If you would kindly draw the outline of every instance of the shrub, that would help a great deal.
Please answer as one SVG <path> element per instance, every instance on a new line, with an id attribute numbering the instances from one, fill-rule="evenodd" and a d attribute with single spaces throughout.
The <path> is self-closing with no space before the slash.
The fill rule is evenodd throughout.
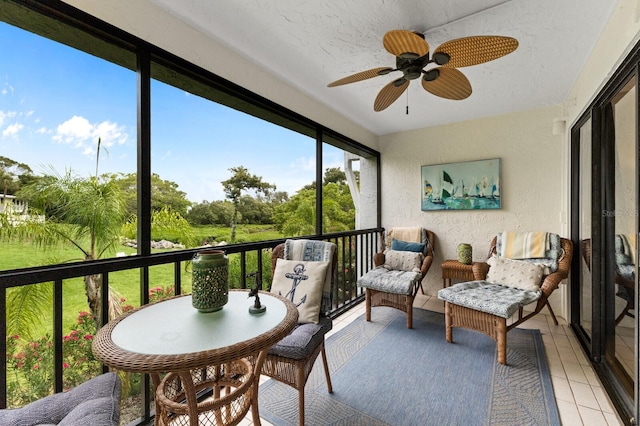
<path id="1" fill-rule="evenodd" d="M 25 341 L 17 335 L 12 336 L 7 339 L 7 361 L 9 369 L 13 376 L 13 380 L 8 380 L 8 406 L 19 406 L 53 393 L 54 359 L 53 339 L 49 333 L 39 339 L 31 341 Z M 62 347 L 63 386 L 65 391 L 101 373 L 101 364 L 94 358 L 91 347 L 95 332 L 95 325 L 92 315 L 86 312 L 81 312 L 78 316 L 77 323 L 72 326 L 69 334 L 63 336 Z"/>

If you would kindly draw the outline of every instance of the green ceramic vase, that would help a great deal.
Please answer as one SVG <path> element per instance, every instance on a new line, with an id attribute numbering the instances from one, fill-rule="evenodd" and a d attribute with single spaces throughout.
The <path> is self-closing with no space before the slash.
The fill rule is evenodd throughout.
<path id="1" fill-rule="evenodd" d="M 458 257 L 458 261 L 463 264 L 467 264 L 467 265 L 472 263 L 472 247 L 470 244 L 462 243 L 458 245 L 457 249 Z"/>
<path id="2" fill-rule="evenodd" d="M 220 250 L 207 250 L 196 253 L 192 260 L 192 306 L 201 312 L 211 312 L 219 310 L 228 302 L 228 294 L 229 290 L 228 277 L 228 259 L 224 252 Z"/>

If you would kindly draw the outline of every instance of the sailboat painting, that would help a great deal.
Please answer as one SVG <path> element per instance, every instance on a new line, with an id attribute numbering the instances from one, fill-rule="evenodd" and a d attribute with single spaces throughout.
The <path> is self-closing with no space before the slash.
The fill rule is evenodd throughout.
<path id="1" fill-rule="evenodd" d="M 500 184 L 500 159 L 483 160 L 432 165 L 425 165 L 421 167 L 421 211 L 442 210 L 464 210 L 501 209 Z"/>

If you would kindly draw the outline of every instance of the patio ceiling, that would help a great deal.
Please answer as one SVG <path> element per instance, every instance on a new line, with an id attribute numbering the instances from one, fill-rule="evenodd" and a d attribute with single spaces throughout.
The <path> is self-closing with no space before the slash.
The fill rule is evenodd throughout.
<path id="1" fill-rule="evenodd" d="M 379 0 L 275 1 L 253 0 L 213 1 L 207 0 L 150 0 L 155 4 L 255 63 L 256 71 L 274 74 L 315 99 L 378 135 L 514 112 L 555 104 L 562 104 L 617 2 L 613 0 Z M 433 52 L 436 47 L 449 40 L 473 35 L 502 35 L 516 38 L 520 45 L 515 52 L 491 62 L 461 69 L 474 88 L 471 97 L 461 101 L 442 99 L 426 92 L 417 80 L 411 82 L 406 93 L 383 112 L 374 112 L 372 103 L 383 86 L 401 75 L 396 73 L 329 89 L 327 83 L 351 74 L 376 67 L 395 67 L 395 58 L 382 47 L 382 36 L 391 29 L 404 29 L 423 33 Z"/>

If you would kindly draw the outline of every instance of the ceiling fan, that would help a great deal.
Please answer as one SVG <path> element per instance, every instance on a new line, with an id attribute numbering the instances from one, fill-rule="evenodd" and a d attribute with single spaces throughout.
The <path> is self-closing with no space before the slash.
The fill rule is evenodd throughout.
<path id="1" fill-rule="evenodd" d="M 395 71 L 401 71 L 403 75 L 384 86 L 377 96 L 374 103 L 374 111 L 382 111 L 392 104 L 408 87 L 410 81 L 422 77 L 422 85 L 425 90 L 439 97 L 456 100 L 461 100 L 470 96 L 472 92 L 470 81 L 457 68 L 475 65 L 490 61 L 506 55 L 517 49 L 518 41 L 514 38 L 502 36 L 474 36 L 455 39 L 444 43 L 434 50 L 433 54 L 429 56 L 429 46 L 421 33 L 404 30 L 390 30 L 383 36 L 383 47 L 396 58 L 396 68 L 380 67 L 360 72 L 340 79 L 328 84 L 330 88 L 388 74 Z M 425 70 L 425 67 L 433 63 L 438 66 Z"/>

